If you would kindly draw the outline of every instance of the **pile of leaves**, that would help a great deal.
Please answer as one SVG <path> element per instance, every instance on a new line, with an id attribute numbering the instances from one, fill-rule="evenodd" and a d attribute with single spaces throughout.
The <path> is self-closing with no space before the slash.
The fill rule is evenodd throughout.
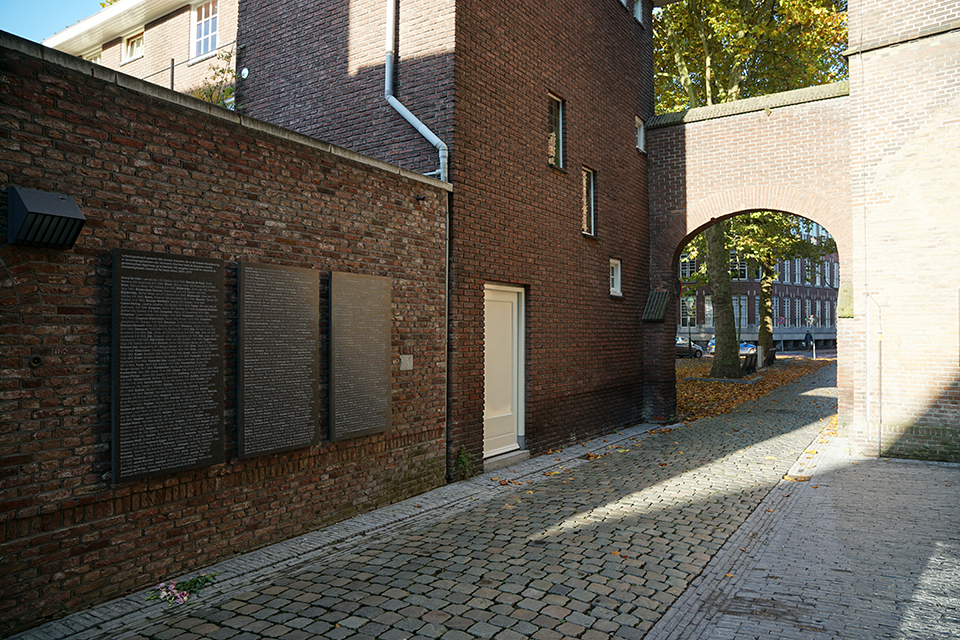
<path id="1" fill-rule="evenodd" d="M 711 416 L 725 414 L 744 402 L 762 397 L 777 388 L 835 362 L 835 359 L 819 358 L 815 360 L 809 358 L 785 356 L 778 358 L 775 364 L 743 379 L 753 384 L 740 384 L 730 381 L 700 380 L 695 378 L 707 378 L 713 361 L 707 358 L 693 359 L 677 359 L 676 364 L 677 411 L 676 420 L 689 421 Z"/>

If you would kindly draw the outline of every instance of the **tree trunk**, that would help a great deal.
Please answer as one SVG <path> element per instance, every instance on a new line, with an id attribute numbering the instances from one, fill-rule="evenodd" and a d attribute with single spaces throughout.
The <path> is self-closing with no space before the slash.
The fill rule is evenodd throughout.
<path id="1" fill-rule="evenodd" d="M 709 377 L 722 378 L 742 378 L 739 357 L 739 345 L 737 341 L 729 271 L 729 254 L 724 240 L 726 223 L 717 223 L 704 231 L 707 248 L 707 266 L 714 311 L 715 335 L 715 356 Z"/>
<path id="2" fill-rule="evenodd" d="M 758 320 L 759 330 L 758 343 L 766 357 L 773 347 L 772 289 L 776 273 L 774 264 L 766 261 L 760 262 L 761 274 L 759 309 L 760 316 Z"/>

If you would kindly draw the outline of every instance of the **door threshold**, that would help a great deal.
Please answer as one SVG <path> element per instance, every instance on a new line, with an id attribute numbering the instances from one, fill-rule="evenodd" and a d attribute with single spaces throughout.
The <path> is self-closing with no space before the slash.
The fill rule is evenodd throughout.
<path id="1" fill-rule="evenodd" d="M 529 450 L 514 450 L 509 452 L 491 457 L 483 460 L 483 472 L 485 473 L 521 462 L 530 459 L 530 454 Z"/>

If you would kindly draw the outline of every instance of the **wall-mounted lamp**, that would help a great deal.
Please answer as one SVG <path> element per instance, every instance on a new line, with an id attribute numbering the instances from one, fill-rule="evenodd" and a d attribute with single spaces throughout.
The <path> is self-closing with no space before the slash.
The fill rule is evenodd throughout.
<path id="1" fill-rule="evenodd" d="M 54 193 L 14 186 L 9 186 L 7 192 L 8 227 L 7 234 L 7 242 L 11 244 L 20 244 L 37 247 L 62 250 L 71 248 L 76 241 L 85 223 L 85 217 L 72 197 Z"/>

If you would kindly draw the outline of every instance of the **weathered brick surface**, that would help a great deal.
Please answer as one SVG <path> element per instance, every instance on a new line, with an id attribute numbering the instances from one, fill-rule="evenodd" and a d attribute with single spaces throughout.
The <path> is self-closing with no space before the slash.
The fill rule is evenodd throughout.
<path id="1" fill-rule="evenodd" d="M 960 30 L 914 39 L 934 25 L 958 24 L 960 8 L 956 2 L 928 2 L 916 7 L 899 6 L 896 13 L 874 1 L 851 3 L 851 24 L 875 25 L 885 41 L 902 43 L 851 56 L 851 114 L 852 214 L 856 240 L 853 259 L 855 296 L 854 341 L 856 392 L 852 437 L 864 450 L 877 452 L 877 422 L 882 421 L 882 446 L 886 452 L 960 461 L 960 291 L 956 275 L 960 269 L 960 221 L 956 201 L 960 184 Z M 870 401 L 867 425 L 867 395 Z"/>
<path id="2" fill-rule="evenodd" d="M 526 438 L 534 454 L 639 421 L 642 416 L 643 344 L 639 317 L 648 291 L 646 156 L 635 148 L 634 118 L 652 115 L 652 44 L 650 32 L 617 0 L 564 1 L 533 10 L 515 3 L 472 0 L 421 0 L 399 3 L 397 96 L 450 146 L 452 195 L 450 251 L 449 426 L 451 456 L 462 446 L 478 461 L 482 455 L 484 366 L 483 285 L 493 283 L 523 287 L 526 297 Z M 322 18 L 294 6 L 241 5 L 241 39 L 245 44 L 239 63 L 252 73 L 241 85 L 239 102 L 254 115 L 423 172 L 437 169 L 437 153 L 383 100 L 384 2 L 364 0 L 350 3 L 323 3 Z M 566 170 L 557 170 L 547 165 L 548 93 L 566 101 Z M 599 232 L 592 238 L 581 234 L 581 167 L 597 171 Z M 609 259 L 622 259 L 624 298 L 609 296 Z M 307 56 L 275 35 L 289 32 L 318 42 L 316 55 Z"/>
<path id="3" fill-rule="evenodd" d="M 73 195 L 86 216 L 87 224 L 72 251 L 50 251 L 0 244 L 0 459 L 0 633 L 108 598 L 432 488 L 444 482 L 446 187 L 370 159 L 220 110 L 129 78 L 121 80 L 141 93 L 102 79 L 115 73 L 6 35 L 0 49 L 0 177 L 0 183 Z M 393 427 L 390 432 L 238 461 L 236 423 L 237 271 L 240 260 L 313 268 L 321 271 L 321 345 L 326 345 L 330 270 L 389 276 L 393 283 Z M 111 249 L 119 248 L 221 258 L 226 262 L 226 464 L 114 485 L 110 471 L 110 369 Z M 400 354 L 414 355 L 413 371 L 399 371 Z M 320 387 L 325 399 L 329 370 L 322 356 Z M 326 434 L 328 409 L 324 400 L 320 429 Z"/>

